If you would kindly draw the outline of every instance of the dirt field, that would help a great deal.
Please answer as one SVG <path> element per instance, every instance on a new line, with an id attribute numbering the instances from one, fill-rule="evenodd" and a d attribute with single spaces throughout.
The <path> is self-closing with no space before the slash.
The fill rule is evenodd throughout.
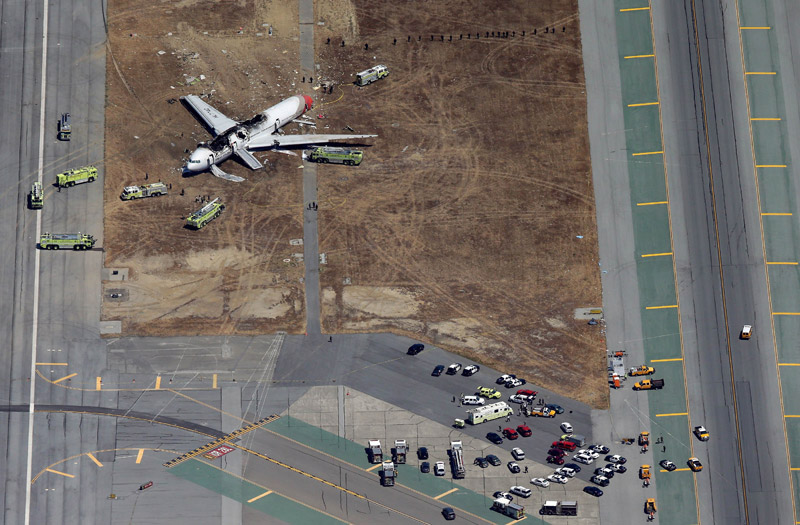
<path id="1" fill-rule="evenodd" d="M 288 242 L 302 236 L 302 200 L 299 158 L 271 153 L 257 155 L 271 162 L 266 173 L 254 173 L 228 160 L 223 169 L 249 179 L 238 185 L 206 175 L 183 179 L 180 170 L 187 153 L 208 135 L 184 107 L 167 101 L 187 93 L 213 93 L 209 102 L 233 118 L 249 117 L 285 97 L 302 92 L 315 97 L 319 132 L 339 133 L 348 126 L 359 133 L 378 133 L 359 168 L 319 166 L 320 251 L 328 257 L 321 274 L 324 332 L 394 331 L 445 347 L 599 407 L 606 406 L 605 344 L 598 329 L 572 319 L 573 308 L 601 303 L 579 30 L 576 0 L 531 2 L 333 0 L 316 2 L 315 42 L 320 74 L 314 81 L 334 81 L 334 93 L 323 95 L 302 82 L 299 74 L 297 4 L 291 2 L 180 2 L 111 0 L 106 192 L 106 267 L 130 267 L 130 300 L 104 304 L 106 319 L 122 319 L 125 334 L 299 332 L 304 328 L 303 267 L 291 255 L 303 249 Z M 222 217 L 199 232 L 184 230 L 181 218 L 197 207 L 196 195 L 220 196 L 229 205 Z M 144 183 L 144 173 L 174 185 L 170 196 L 124 204 L 117 198 L 124 184 Z M 391 69 L 390 77 L 364 88 L 353 87 L 354 73 L 379 62 Z M 187 88 L 185 75 L 206 78 Z M 203 8 L 202 24 L 191 13 Z M 271 38 L 262 23 L 275 28 Z"/>

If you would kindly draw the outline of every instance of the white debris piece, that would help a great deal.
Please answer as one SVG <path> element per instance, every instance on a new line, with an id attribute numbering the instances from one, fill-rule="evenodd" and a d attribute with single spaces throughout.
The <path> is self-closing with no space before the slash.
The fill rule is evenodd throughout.
<path id="1" fill-rule="evenodd" d="M 159 55 L 163 55 L 167 53 L 166 52 L 162 50 L 160 50 L 156 53 Z"/>

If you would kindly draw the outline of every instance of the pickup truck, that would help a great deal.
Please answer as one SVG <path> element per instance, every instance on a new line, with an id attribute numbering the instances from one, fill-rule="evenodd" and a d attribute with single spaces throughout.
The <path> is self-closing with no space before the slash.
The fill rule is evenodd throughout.
<path id="1" fill-rule="evenodd" d="M 662 389 L 665 383 L 663 379 L 646 379 L 635 384 L 633 388 L 635 390 L 645 390 Z"/>
<path id="2" fill-rule="evenodd" d="M 636 376 L 649 375 L 654 373 L 655 371 L 654 367 L 650 367 L 645 365 L 643 365 L 634 368 L 630 368 L 629 373 L 630 376 Z"/>

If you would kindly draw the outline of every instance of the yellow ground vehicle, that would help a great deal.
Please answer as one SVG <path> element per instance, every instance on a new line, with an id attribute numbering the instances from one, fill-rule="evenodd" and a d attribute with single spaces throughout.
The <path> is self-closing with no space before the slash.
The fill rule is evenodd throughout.
<path id="1" fill-rule="evenodd" d="M 636 390 L 648 390 L 659 389 L 663 388 L 665 383 L 663 379 L 646 379 L 639 382 L 635 383 L 633 389 Z"/>
<path id="2" fill-rule="evenodd" d="M 695 426 L 693 432 L 697 438 L 701 441 L 707 441 L 710 439 L 710 435 L 708 431 L 702 426 Z"/>
<path id="3" fill-rule="evenodd" d="M 477 391 L 478 395 L 486 397 L 490 399 L 499 399 L 502 394 L 494 388 L 489 387 L 485 387 L 479 386 Z"/>
<path id="4" fill-rule="evenodd" d="M 640 366 L 635 368 L 630 368 L 629 373 L 630 376 L 636 376 L 649 375 L 654 373 L 655 371 L 654 367 L 649 367 L 645 365 Z"/>
<path id="5" fill-rule="evenodd" d="M 744 325 L 741 332 L 740 338 L 744 340 L 750 339 L 751 338 L 752 330 L 752 326 L 750 325 Z"/>
<path id="6" fill-rule="evenodd" d="M 644 512 L 653 518 L 656 512 L 657 512 L 657 508 L 656 503 L 654 498 L 648 498 L 645 502 L 644 508 Z"/>
<path id="7" fill-rule="evenodd" d="M 80 183 L 96 181 L 98 171 L 96 167 L 92 166 L 83 166 L 85 167 L 71 169 L 56 176 L 56 182 L 59 187 L 70 187 Z"/>
<path id="8" fill-rule="evenodd" d="M 650 472 L 651 466 L 649 465 L 642 465 L 639 471 L 639 475 L 640 479 L 645 480 L 649 480 L 651 475 Z"/>
<path id="9" fill-rule="evenodd" d="M 692 471 L 694 472 L 698 472 L 702 471 L 703 467 L 703 466 L 699 460 L 699 459 L 695 457 L 691 457 L 687 462 L 687 464 Z"/>

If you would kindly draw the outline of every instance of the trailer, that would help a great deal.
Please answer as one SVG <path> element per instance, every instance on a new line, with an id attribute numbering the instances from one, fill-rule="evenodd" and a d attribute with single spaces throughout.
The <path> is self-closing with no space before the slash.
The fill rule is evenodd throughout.
<path id="1" fill-rule="evenodd" d="M 43 209 L 43 188 L 42 183 L 37 181 L 33 183 L 29 197 L 29 205 L 30 209 Z"/>
<path id="2" fill-rule="evenodd" d="M 382 486 L 394 486 L 396 477 L 397 477 L 398 473 L 397 469 L 392 461 L 383 461 L 381 469 L 379 474 L 380 476 L 380 482 Z"/>
<path id="3" fill-rule="evenodd" d="M 84 250 L 91 249 L 94 245 L 96 241 L 93 236 L 79 233 L 73 234 L 53 234 L 45 232 L 41 236 L 38 244 L 40 249 L 55 250 L 63 248 L 78 250 Z"/>
<path id="4" fill-rule="evenodd" d="M 577 516 L 578 506 L 577 501 L 565 501 L 561 502 L 557 501 L 546 501 L 542 507 L 541 514 L 546 515 L 571 516 Z"/>
<path id="5" fill-rule="evenodd" d="M 217 198 L 212 201 L 190 215 L 187 219 L 187 226 L 191 227 L 198 230 L 202 228 L 220 215 L 225 208 L 223 203 L 219 202 L 219 198 Z"/>
<path id="6" fill-rule="evenodd" d="M 467 420 L 469 423 L 474 425 L 500 418 L 513 414 L 513 411 L 506 402 L 498 402 L 488 405 L 480 406 L 466 411 L 468 415 Z"/>
<path id="7" fill-rule="evenodd" d="M 525 518 L 524 507 L 520 505 L 512 503 L 508 498 L 498 498 L 494 500 L 492 508 L 490 509 L 517 520 Z"/>
<path id="8" fill-rule="evenodd" d="M 407 447 L 406 440 L 395 440 L 395 445 L 394 456 L 396 463 L 401 464 L 405 464 L 406 462 Z"/>
<path id="9" fill-rule="evenodd" d="M 165 195 L 168 193 L 166 184 L 160 182 L 154 183 L 142 186 L 129 186 L 124 188 L 120 198 L 124 201 L 157 196 Z"/>
<path id="10" fill-rule="evenodd" d="M 451 441 L 451 448 L 449 452 L 454 479 L 463 479 L 466 472 L 463 457 L 463 447 L 461 441 Z"/>
<path id="11" fill-rule="evenodd" d="M 382 462 L 383 460 L 381 445 L 380 440 L 369 440 L 368 445 L 369 445 L 368 450 L 369 462 L 372 464 L 377 464 Z"/>

